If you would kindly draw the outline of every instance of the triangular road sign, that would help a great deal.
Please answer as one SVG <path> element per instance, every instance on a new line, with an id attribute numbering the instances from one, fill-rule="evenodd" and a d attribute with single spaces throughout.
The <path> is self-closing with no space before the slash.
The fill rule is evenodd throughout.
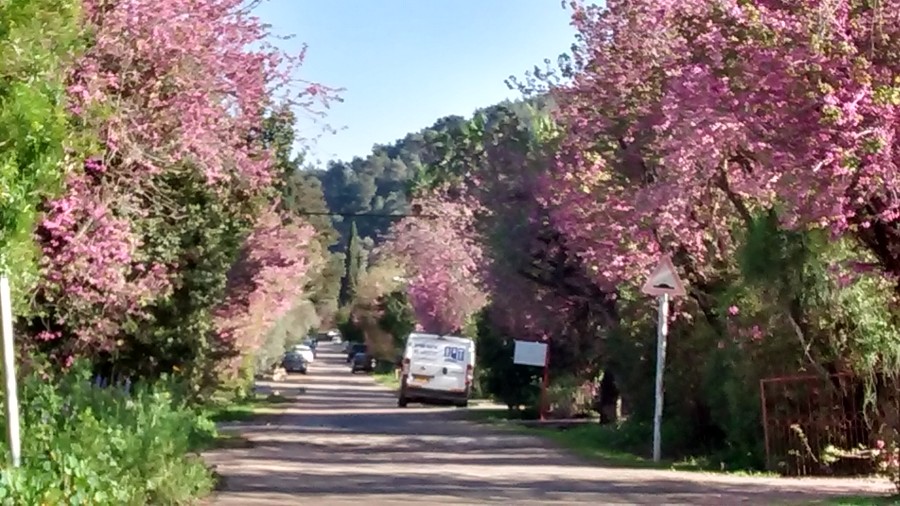
<path id="1" fill-rule="evenodd" d="M 641 290 L 645 294 L 655 296 L 659 296 L 665 294 L 672 296 L 682 296 L 686 295 L 686 290 L 675 269 L 668 255 L 664 255 Z"/>

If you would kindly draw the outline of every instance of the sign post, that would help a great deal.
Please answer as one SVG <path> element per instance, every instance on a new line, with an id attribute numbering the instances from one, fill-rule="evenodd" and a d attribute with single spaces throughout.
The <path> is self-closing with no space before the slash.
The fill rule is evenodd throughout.
<path id="1" fill-rule="evenodd" d="M 686 291 L 682 282 L 678 276 L 669 256 L 665 255 L 661 258 L 659 263 L 641 289 L 644 294 L 658 297 L 658 321 L 654 411 L 653 428 L 653 462 L 659 462 L 661 458 L 661 426 L 662 420 L 664 387 L 663 383 L 666 353 L 666 344 L 668 329 L 668 313 L 669 297 L 684 296 Z"/>
<path id="2" fill-rule="evenodd" d="M 545 350 L 545 358 L 543 368 L 543 373 L 541 387 L 540 402 L 539 417 L 540 421 L 544 421 L 549 410 L 548 397 L 547 399 L 549 384 L 549 361 L 550 355 L 548 346 L 544 344 Z"/>
<path id="3" fill-rule="evenodd" d="M 547 392 L 549 381 L 549 347 L 547 342 L 537 342 L 514 340 L 514 355 L 513 360 L 515 364 L 543 367 L 543 375 L 541 384 L 540 403 L 540 420 L 545 420 L 545 414 L 547 410 Z"/>
<path id="4" fill-rule="evenodd" d="M 8 277 L 0 275 L 0 321 L 0 330 L 2 330 L 2 349 L 3 369 L 5 382 L 5 397 L 7 440 L 13 467 L 19 467 L 21 460 L 21 450 L 19 410 L 15 369 L 15 355 L 13 339 L 13 333 L 10 286 Z"/>

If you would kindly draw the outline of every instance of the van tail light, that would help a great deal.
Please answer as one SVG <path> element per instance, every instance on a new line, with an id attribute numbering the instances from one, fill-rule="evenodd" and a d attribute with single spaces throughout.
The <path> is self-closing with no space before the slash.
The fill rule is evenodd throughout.
<path id="1" fill-rule="evenodd" d="M 410 366 L 410 359 L 408 358 L 404 358 L 402 362 L 401 373 L 403 375 L 405 375 L 409 374 Z"/>
<path id="2" fill-rule="evenodd" d="M 473 366 L 469 364 L 466 369 L 466 378 L 465 382 L 467 388 L 470 386 L 473 380 L 474 373 Z"/>

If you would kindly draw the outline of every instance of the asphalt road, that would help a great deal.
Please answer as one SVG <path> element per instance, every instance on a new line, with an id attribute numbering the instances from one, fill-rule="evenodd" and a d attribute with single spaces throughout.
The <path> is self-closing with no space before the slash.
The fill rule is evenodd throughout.
<path id="1" fill-rule="evenodd" d="M 293 376 L 283 383 L 260 385 L 288 393 L 302 389 L 295 402 L 255 422 L 241 425 L 237 428 L 254 446 L 214 451 L 205 456 L 223 477 L 223 489 L 211 503 L 224 506 L 284 505 L 501 504 L 620 504 L 675 505 L 802 504 L 828 496 L 890 490 L 884 482 L 873 480 L 786 480 L 681 472 L 608 468 L 569 455 L 544 440 L 503 429 L 464 421 L 465 411 L 457 408 L 419 407 L 397 408 L 395 395 L 365 375 L 352 375 L 335 345 L 324 344 L 308 375 Z"/>

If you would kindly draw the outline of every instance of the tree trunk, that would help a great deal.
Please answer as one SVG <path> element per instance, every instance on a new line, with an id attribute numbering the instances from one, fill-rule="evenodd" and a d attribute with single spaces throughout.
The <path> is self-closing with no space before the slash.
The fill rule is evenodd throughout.
<path id="1" fill-rule="evenodd" d="M 603 373 L 599 389 L 599 401 L 598 409 L 600 416 L 599 424 L 603 425 L 615 423 L 618 421 L 617 405 L 620 397 L 620 393 L 615 381 L 614 375 L 610 369 L 606 368 Z"/>

